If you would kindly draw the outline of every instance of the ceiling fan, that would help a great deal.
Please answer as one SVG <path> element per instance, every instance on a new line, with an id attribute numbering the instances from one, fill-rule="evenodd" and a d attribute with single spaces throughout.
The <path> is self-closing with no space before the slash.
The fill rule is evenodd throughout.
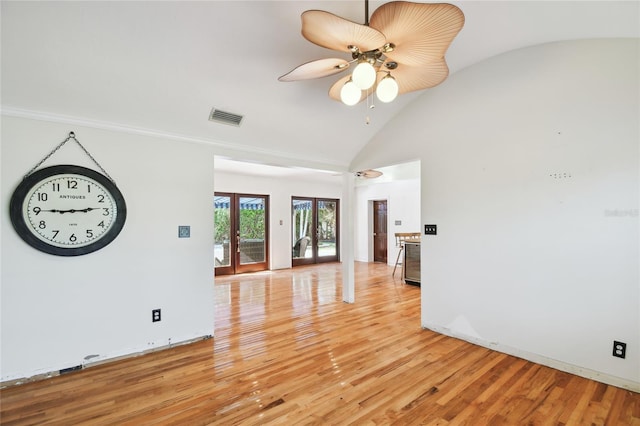
<path id="1" fill-rule="evenodd" d="M 449 72 L 444 56 L 449 46 L 464 24 L 464 15 L 458 7 L 444 3 L 419 3 L 396 1 L 386 3 L 373 12 L 369 21 L 368 0 L 365 0 L 365 25 L 359 24 L 321 10 L 309 10 L 302 13 L 302 35 L 314 44 L 334 50 L 351 54 L 351 60 L 336 58 L 319 59 L 302 64 L 278 79 L 283 82 L 305 80 L 330 76 L 341 72 L 355 64 L 352 75 L 344 76 L 332 85 L 328 93 L 331 98 L 352 106 L 365 99 L 375 91 L 380 102 L 391 102 L 397 95 L 433 87 L 445 80 Z"/>
<path id="2" fill-rule="evenodd" d="M 368 179 L 376 178 L 382 176 L 383 173 L 377 170 L 371 169 L 367 169 L 365 170 L 359 171 L 355 173 L 355 176 L 359 178 Z"/>

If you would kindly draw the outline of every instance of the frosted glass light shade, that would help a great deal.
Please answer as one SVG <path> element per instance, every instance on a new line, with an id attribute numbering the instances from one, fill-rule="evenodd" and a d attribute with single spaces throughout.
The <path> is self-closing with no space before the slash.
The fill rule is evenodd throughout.
<path id="1" fill-rule="evenodd" d="M 374 68 L 370 63 L 366 62 L 360 62 L 355 68 L 352 75 L 352 79 L 356 86 L 362 90 L 366 90 L 372 87 L 376 80 L 376 72 Z"/>
<path id="2" fill-rule="evenodd" d="M 340 97 L 343 103 L 349 106 L 352 106 L 356 104 L 360 101 L 362 95 L 361 91 L 352 80 L 349 80 L 342 88 L 340 92 Z"/>
<path id="3" fill-rule="evenodd" d="M 393 101 L 397 97 L 399 89 L 398 83 L 396 82 L 395 78 L 390 75 L 386 75 L 380 82 L 377 87 L 376 92 L 377 97 L 381 102 L 386 103 Z"/>

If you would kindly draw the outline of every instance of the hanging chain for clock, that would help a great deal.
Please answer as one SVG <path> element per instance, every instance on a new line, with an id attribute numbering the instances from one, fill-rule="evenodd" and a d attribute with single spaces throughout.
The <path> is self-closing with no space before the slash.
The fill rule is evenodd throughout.
<path id="1" fill-rule="evenodd" d="M 85 153 L 101 171 L 109 180 L 115 184 L 115 182 L 109 175 L 105 170 L 97 161 L 88 151 L 76 138 L 74 132 L 70 132 L 68 137 L 54 148 L 54 149 L 37 164 L 23 177 L 26 178 L 30 175 L 47 160 L 67 142 L 72 139 L 74 140 Z"/>

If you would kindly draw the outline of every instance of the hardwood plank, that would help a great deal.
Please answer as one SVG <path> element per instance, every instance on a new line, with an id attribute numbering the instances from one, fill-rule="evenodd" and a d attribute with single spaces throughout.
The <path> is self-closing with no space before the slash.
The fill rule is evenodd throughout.
<path id="1" fill-rule="evenodd" d="M 0 420 L 3 425 L 76 424 L 249 425 L 313 424 L 404 425 L 640 425 L 640 394 L 598 383 L 429 331 L 420 328 L 420 289 L 391 276 L 392 266 L 356 263 L 356 304 L 345 304 L 341 299 L 341 264 L 327 264 L 270 272 L 216 278 L 215 297 L 216 320 L 215 338 L 109 363 L 49 379 L 0 390 Z"/>

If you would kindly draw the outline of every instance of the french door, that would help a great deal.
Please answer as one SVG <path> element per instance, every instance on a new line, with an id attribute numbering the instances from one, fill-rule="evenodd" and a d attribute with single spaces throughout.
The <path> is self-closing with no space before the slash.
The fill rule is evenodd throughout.
<path id="1" fill-rule="evenodd" d="M 214 197 L 215 247 L 215 275 L 224 275 L 267 270 L 269 257 L 268 245 L 268 219 L 269 195 L 222 193 L 216 192 Z"/>
<path id="2" fill-rule="evenodd" d="M 339 261 L 339 200 L 304 197 L 292 197 L 292 266 L 325 262 Z"/>

